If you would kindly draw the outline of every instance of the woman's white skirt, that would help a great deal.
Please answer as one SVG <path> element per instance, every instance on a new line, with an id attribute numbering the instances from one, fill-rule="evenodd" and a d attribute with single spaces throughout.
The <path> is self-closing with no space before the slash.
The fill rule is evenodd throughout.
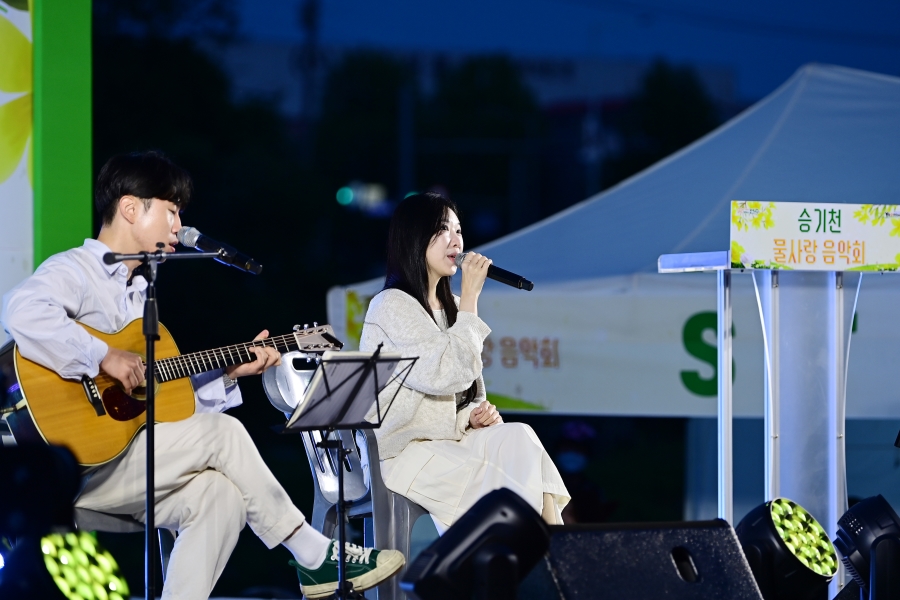
<path id="1" fill-rule="evenodd" d="M 431 514 L 439 530 L 445 530 L 483 496 L 493 490 L 505 487 L 515 491 L 538 512 L 542 511 L 544 493 L 550 494 L 554 502 L 558 521 L 562 523 L 561 510 L 570 501 L 570 496 L 557 469 L 534 432 L 529 426 L 521 423 L 504 423 L 495 426 L 467 431 L 461 440 L 428 440 L 412 442 L 396 457 L 381 461 L 381 473 L 387 487 L 417 503 Z"/>

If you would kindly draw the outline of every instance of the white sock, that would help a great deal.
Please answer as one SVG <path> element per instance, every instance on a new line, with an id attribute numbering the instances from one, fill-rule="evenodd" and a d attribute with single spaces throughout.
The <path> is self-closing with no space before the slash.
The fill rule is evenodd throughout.
<path id="1" fill-rule="evenodd" d="M 317 569 L 322 565 L 332 544 L 332 540 L 326 537 L 312 527 L 306 522 L 291 536 L 282 544 L 291 552 L 295 560 L 304 568 Z"/>

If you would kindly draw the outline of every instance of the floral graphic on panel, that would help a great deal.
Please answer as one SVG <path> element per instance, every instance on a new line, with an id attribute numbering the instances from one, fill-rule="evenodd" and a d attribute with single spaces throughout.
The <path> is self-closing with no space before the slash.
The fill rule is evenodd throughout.
<path id="1" fill-rule="evenodd" d="M 357 291 L 348 289 L 346 292 L 346 334 L 348 339 L 358 347 L 361 338 L 361 334 L 365 316 L 372 296 L 368 295 L 361 295 Z"/>
<path id="2" fill-rule="evenodd" d="M 757 230 L 761 228 L 766 229 L 773 227 L 775 223 L 773 213 L 775 206 L 774 202 L 765 203 L 757 201 L 736 201 L 732 203 L 732 211 L 731 220 L 734 225 L 739 231 L 753 229 Z"/>
<path id="3" fill-rule="evenodd" d="M 889 220 L 892 227 L 889 236 L 900 237 L 900 212 L 897 205 L 865 204 L 860 206 L 860 209 L 854 212 L 853 217 L 859 222 L 863 224 L 869 224 L 876 227 L 884 225 Z"/>
<path id="4" fill-rule="evenodd" d="M 32 135 L 32 45 L 22 32 L 5 17 L 4 11 L 0 11 L 0 92 L 14 97 L 0 105 L 0 183 L 6 181 L 13 173 L 21 161 L 23 154 L 28 152 Z M 28 157 L 28 170 L 30 179 L 32 170 L 30 151 Z M 25 2 L 7 2 L 8 5 L 18 8 Z"/>

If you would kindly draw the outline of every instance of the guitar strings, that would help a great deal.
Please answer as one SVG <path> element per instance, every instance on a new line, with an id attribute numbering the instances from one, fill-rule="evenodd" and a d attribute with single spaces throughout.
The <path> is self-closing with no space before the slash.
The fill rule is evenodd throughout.
<path id="1" fill-rule="evenodd" d="M 293 333 L 279 336 L 237 344 L 216 349 L 197 352 L 157 360 L 155 378 L 160 383 L 204 372 L 213 369 L 254 361 L 257 356 L 249 351 L 249 347 L 272 347 L 281 353 L 304 347 L 314 350 L 319 350 L 331 348 L 333 344 L 301 344 Z"/>

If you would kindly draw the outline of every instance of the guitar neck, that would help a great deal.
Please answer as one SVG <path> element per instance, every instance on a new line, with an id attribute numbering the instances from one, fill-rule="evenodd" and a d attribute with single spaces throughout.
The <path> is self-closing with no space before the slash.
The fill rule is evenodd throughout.
<path id="1" fill-rule="evenodd" d="M 156 360 L 155 379 L 160 383 L 256 360 L 256 355 L 249 349 L 266 347 L 273 348 L 282 354 L 290 351 L 321 352 L 328 349 L 339 348 L 342 344 L 327 333 L 317 331 L 308 333 L 301 332 L 259 340 Z M 319 344 L 314 342 L 320 340 Z"/>

